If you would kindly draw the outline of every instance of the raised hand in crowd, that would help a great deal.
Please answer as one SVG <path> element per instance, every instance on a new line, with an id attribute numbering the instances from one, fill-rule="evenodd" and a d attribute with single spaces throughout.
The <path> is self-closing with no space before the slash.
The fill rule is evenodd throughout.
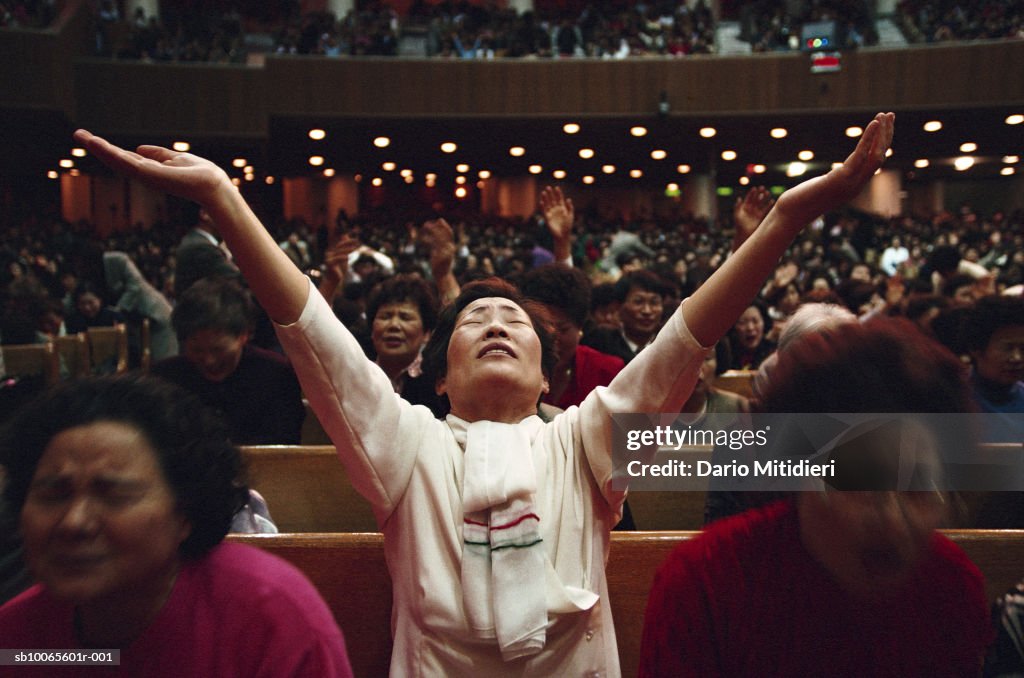
<path id="1" fill-rule="evenodd" d="M 554 242 L 553 253 L 556 261 L 563 262 L 571 260 L 572 231 L 575 218 L 574 206 L 572 200 L 564 197 L 561 188 L 548 186 L 543 189 L 540 195 L 539 202 L 547 227 L 553 238 Z"/>
<path id="2" fill-rule="evenodd" d="M 328 248 L 324 255 L 323 275 L 318 289 L 327 301 L 331 303 L 343 285 L 344 281 L 348 274 L 349 264 L 349 256 L 360 247 L 359 241 L 349 234 L 345 233 L 341 235 L 333 245 Z"/>
<path id="3" fill-rule="evenodd" d="M 457 249 L 453 230 L 446 220 L 441 218 L 434 220 L 429 220 L 424 223 L 419 233 L 419 241 L 427 247 L 429 254 L 429 260 L 432 274 L 442 306 L 446 306 L 458 296 L 461 289 L 453 273 L 455 253 Z"/>

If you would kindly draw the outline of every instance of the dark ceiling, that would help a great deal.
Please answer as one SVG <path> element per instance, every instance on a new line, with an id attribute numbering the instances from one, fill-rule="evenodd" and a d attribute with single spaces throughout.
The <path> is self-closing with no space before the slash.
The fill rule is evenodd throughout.
<path id="1" fill-rule="evenodd" d="M 476 118 L 415 119 L 273 119 L 265 139 L 227 138 L 188 139 L 193 152 L 210 158 L 240 178 L 243 172 L 230 166 L 233 158 L 244 157 L 255 169 L 255 178 L 321 175 L 324 168 L 399 183 L 401 169 L 410 169 L 417 184 L 429 173 L 437 173 L 439 184 L 452 184 L 458 163 L 469 164 L 468 179 L 476 182 L 479 170 L 489 170 L 494 177 L 526 176 L 530 165 L 542 166 L 541 178 L 554 182 L 553 170 L 565 170 L 564 182 L 579 183 L 587 175 L 595 177 L 595 187 L 638 183 L 662 189 L 667 182 L 686 180 L 676 169 L 684 163 L 696 174 L 714 173 L 718 186 L 734 186 L 748 173 L 756 183 L 788 184 L 784 169 L 804 149 L 815 153 L 807 173 L 822 173 L 831 163 L 843 160 L 856 143 L 844 133 L 851 125 L 865 126 L 871 113 L 817 113 L 767 116 L 747 115 L 709 118 L 672 115 L 641 118 L 542 118 L 514 119 Z M 998 177 L 1005 157 L 1024 153 L 1024 124 L 1007 125 L 1008 115 L 1024 113 L 1023 105 L 964 110 L 898 111 L 893 156 L 887 163 L 906 172 L 909 178 Z M 0 139 L 4 143 L 0 173 L 43 176 L 63 158 L 70 158 L 72 124 L 61 113 L 0 110 Z M 144 138 L 115 138 L 111 140 L 128 145 L 147 143 L 169 144 L 177 139 L 155 136 Z M 976 165 L 963 174 L 952 167 L 952 159 L 961 155 L 974 155 Z M 90 158 L 74 160 L 83 172 L 104 171 Z M 921 128 L 928 120 L 941 120 L 943 128 L 933 134 Z M 327 133 L 323 141 L 309 139 L 308 130 L 317 126 Z M 570 136 L 561 129 L 566 122 L 578 122 L 581 131 Z M 698 131 L 707 125 L 718 129 L 713 139 L 702 138 Z M 389 136 L 391 145 L 382 149 L 372 145 L 374 137 Z M 787 128 L 788 136 L 774 140 L 768 132 L 775 127 Z M 637 124 L 647 127 L 647 135 L 635 138 L 628 130 Z M 447 155 L 439 148 L 446 141 L 457 143 L 458 151 Z M 978 150 L 964 154 L 958 149 L 963 142 L 976 142 Z M 320 168 L 311 167 L 307 159 L 314 154 L 326 159 Z M 738 154 L 734 161 L 723 160 L 720 153 L 728 148 Z M 513 145 L 525 148 L 524 156 L 512 157 L 508 151 Z M 928 169 L 914 169 L 915 159 L 930 160 Z M 751 165 L 765 165 L 763 176 L 751 175 Z M 593 157 L 585 160 L 578 155 L 581 148 L 593 149 Z M 652 159 L 651 150 L 665 150 L 665 159 Z M 644 172 L 640 180 L 628 176 L 634 168 Z M 611 164 L 617 169 L 613 174 L 603 173 L 602 166 Z M 396 163 L 393 172 L 381 169 L 384 162 Z"/>

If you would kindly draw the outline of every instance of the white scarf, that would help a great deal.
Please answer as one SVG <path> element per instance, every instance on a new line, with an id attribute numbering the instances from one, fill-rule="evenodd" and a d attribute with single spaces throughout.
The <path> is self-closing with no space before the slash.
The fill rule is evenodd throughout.
<path id="1" fill-rule="evenodd" d="M 531 417 L 517 425 L 489 421 L 467 422 L 448 416 L 455 438 L 465 450 L 463 489 L 463 555 L 461 573 L 464 610 L 471 629 L 480 638 L 496 638 L 505 661 L 538 653 L 545 645 L 548 607 L 545 588 L 546 564 L 535 503 L 537 481 L 533 461 L 532 440 L 543 425 L 539 417 Z"/>

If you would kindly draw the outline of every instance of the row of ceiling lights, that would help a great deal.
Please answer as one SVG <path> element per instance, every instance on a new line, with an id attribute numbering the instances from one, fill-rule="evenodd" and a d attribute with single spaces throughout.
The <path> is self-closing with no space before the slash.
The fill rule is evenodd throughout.
<path id="1" fill-rule="evenodd" d="M 789 163 L 786 172 L 788 176 L 799 176 L 807 171 L 805 163 L 815 158 L 813 151 L 805 149 L 798 153 L 799 162 Z M 253 167 L 243 158 L 234 158 L 232 165 L 242 170 L 246 181 L 252 181 L 255 177 Z M 954 159 L 953 166 L 959 171 L 967 171 L 977 162 L 969 154 Z M 930 120 L 921 125 L 924 131 L 932 133 L 940 131 L 944 124 L 939 120 Z M 61 159 L 58 165 L 63 169 L 68 169 L 73 177 L 79 174 L 72 159 Z M 1018 125 L 1024 123 L 1024 114 L 1011 114 L 1004 119 L 1006 125 Z M 309 129 L 308 136 L 317 141 L 325 140 L 327 133 L 321 128 Z M 455 142 L 447 141 L 440 144 L 440 150 L 447 154 L 455 153 L 459 147 Z M 788 137 L 788 130 L 777 126 L 769 131 L 771 138 L 780 139 Z M 378 136 L 372 141 L 376 148 L 388 148 L 392 141 L 385 136 Z M 975 152 L 979 146 L 973 142 L 963 142 L 959 148 L 961 153 L 967 154 Z M 733 149 L 724 149 L 719 156 L 725 161 L 735 161 L 739 155 Z M 188 152 L 191 147 L 188 141 L 174 141 L 171 148 L 179 152 Z M 577 134 L 582 129 L 578 123 L 565 123 L 562 130 L 567 134 Z M 857 138 L 863 133 L 863 127 L 851 126 L 845 130 L 846 137 Z M 630 134 L 635 137 L 644 137 L 648 132 L 647 128 L 639 125 L 630 128 Z M 712 138 L 718 134 L 714 127 L 704 127 L 699 130 L 700 137 Z M 326 162 L 322 155 L 313 155 L 307 160 L 311 166 L 320 167 Z M 522 157 L 527 152 L 523 146 L 511 146 L 508 153 L 514 157 Z M 655 149 L 650 152 L 651 159 L 660 160 L 667 158 L 667 152 L 662 149 Z M 592 159 L 596 153 L 590 148 L 580 148 L 577 154 L 584 159 Z M 756 174 L 764 173 L 767 169 L 761 164 L 748 165 L 748 170 Z M 915 160 L 914 166 L 920 170 L 930 166 L 930 161 L 924 158 Z M 1004 164 L 1011 165 L 1019 163 L 1019 156 L 1009 155 L 1002 158 Z M 540 174 L 543 170 L 542 165 L 532 164 L 527 169 L 532 174 Z M 85 157 L 86 151 L 82 148 L 73 148 L 70 153 L 74 157 Z M 602 173 L 611 174 L 617 170 L 614 165 L 606 164 L 602 166 Z M 1006 176 L 1014 174 L 1016 168 L 1008 166 L 1001 169 L 1000 174 Z M 689 165 L 679 164 L 676 170 L 683 175 L 691 170 Z M 393 162 L 384 162 L 381 167 L 386 171 L 393 171 L 396 167 Z M 564 179 L 566 174 L 564 170 L 554 170 L 552 176 L 557 179 Z M 407 183 L 412 183 L 411 170 L 403 170 L 403 177 Z M 638 169 L 632 169 L 629 176 L 640 179 L 643 173 Z M 461 173 L 468 172 L 469 166 L 462 163 L 455 168 Z M 589 184 L 594 182 L 593 175 L 584 175 L 583 182 Z M 490 171 L 481 170 L 480 179 L 490 178 Z M 59 175 L 56 170 L 49 170 L 47 176 L 56 179 Z M 326 168 L 322 172 L 329 177 L 334 175 L 334 169 Z M 264 178 L 267 184 L 274 184 L 274 177 L 268 176 Z M 238 186 L 241 180 L 236 177 L 233 181 Z M 892 148 L 886 155 L 892 156 Z"/>

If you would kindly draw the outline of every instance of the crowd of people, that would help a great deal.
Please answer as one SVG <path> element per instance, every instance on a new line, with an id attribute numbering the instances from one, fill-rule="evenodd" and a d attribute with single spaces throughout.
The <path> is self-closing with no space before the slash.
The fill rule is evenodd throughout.
<path id="1" fill-rule="evenodd" d="M 901 0 L 897 7 L 899 24 L 909 42 L 934 42 L 990 39 L 1024 39 L 1024 9 L 1019 2 L 1008 0 L 985 0 L 981 2 L 958 2 L 954 0 Z"/>
<path id="2" fill-rule="evenodd" d="M 763 187 L 749 190 L 721 220 L 639 211 L 626 219 L 596 204 L 578 208 L 559 188 L 546 188 L 528 221 L 463 214 L 448 220 L 384 213 L 338 216 L 332 225 L 283 222 L 266 230 L 221 169 L 197 157 L 147 146 L 140 157 L 81 131 L 76 140 L 112 169 L 191 201 L 178 228 L 164 226 L 118 234 L 99 252 L 87 226 L 40 220 L 9 227 L 4 235 L 2 342 L 43 339 L 70 327 L 64 308 L 109 322 L 157 312 L 130 305 L 115 283 L 151 275 L 144 289 L 163 298 L 180 355 L 167 355 L 151 369 L 158 379 L 121 378 L 75 381 L 24 410 L 0 443 L 0 462 L 9 468 L 5 498 L 38 584 L 0 610 L 0 629 L 24 646 L 121 647 L 129 667 L 164 661 L 205 634 L 260 633 L 287 675 L 348 675 L 343 639 L 316 596 L 276 560 L 239 574 L 257 556 L 218 542 L 253 498 L 238 473 L 236 443 L 294 443 L 303 410 L 299 382 L 358 491 L 371 503 L 381 528 L 394 588 L 392 673 L 459 674 L 618 672 L 615 632 L 607 613 L 606 562 L 610 530 L 631 522 L 611 448 L 610 414 L 617 412 L 683 412 L 689 425 L 718 412 L 987 412 L 1005 417 L 989 434 L 1019 440 L 1024 398 L 1024 214 L 961 208 L 954 213 L 885 219 L 842 209 L 880 167 L 893 135 L 893 115 L 877 115 L 844 165 L 773 198 Z M 681 547 L 661 570 L 648 605 L 641 675 L 757 675 L 769 664 L 786 674 L 963 675 L 978 671 L 993 637 L 979 572 L 959 549 L 934 531 L 953 517 L 927 460 L 910 472 L 933 490 L 869 492 L 878 486 L 820 484 L 745 511 L 721 509 L 699 539 Z M 233 635 L 210 654 L 192 653 L 195 670 L 240 675 L 259 671 Z M 910 463 L 885 456 L 896 447 L 881 439 L 855 459 L 852 476 L 894 487 L 888 475 Z M 713 376 L 728 368 L 759 371 L 754 403 L 716 391 Z M 1022 526 L 1024 514 L 1007 504 L 988 511 L 999 527 Z M 182 603 L 196 586 L 210 594 L 194 605 L 200 622 L 187 624 Z M 786 650 L 823 629 L 828 642 L 801 654 Z M 787 643 L 760 634 L 782 611 Z M 214 475 L 196 469 L 207 452 L 224 467 Z M 210 419 L 180 393 L 180 387 L 209 407 Z M 287 604 L 274 594 L 283 583 L 291 591 Z M 168 631 L 178 640 L 153 648 Z M 268 623 L 254 632 L 250 616 Z M 1014 661 L 1003 652 L 991 665 Z"/>

